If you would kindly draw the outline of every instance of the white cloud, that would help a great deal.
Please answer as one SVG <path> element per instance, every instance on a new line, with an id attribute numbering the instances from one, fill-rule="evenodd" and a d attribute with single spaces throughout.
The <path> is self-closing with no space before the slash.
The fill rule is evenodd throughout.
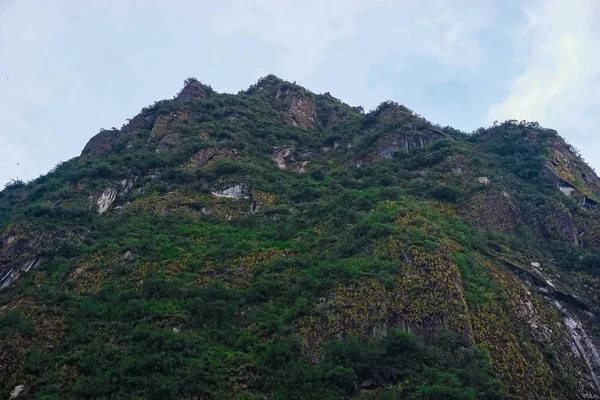
<path id="1" fill-rule="evenodd" d="M 558 130 L 591 158 L 596 156 L 590 147 L 600 145 L 600 138 L 597 138 L 595 130 L 600 119 L 595 111 L 600 105 L 600 48 L 597 44 L 600 38 L 597 22 L 600 18 L 600 4 L 595 0 L 579 0 L 575 2 L 567 0 L 531 1 L 523 8 L 528 21 L 515 39 L 520 42 L 521 55 L 526 61 L 524 71 L 509 84 L 509 94 L 500 102 L 490 107 L 487 114 L 488 121 L 494 120 L 515 119 L 537 120 L 544 125 Z M 600 160 L 592 159 L 592 163 L 599 168 Z"/>
<path id="2" fill-rule="evenodd" d="M 300 79 L 309 74 L 327 59 L 327 50 L 337 41 L 346 40 L 350 42 L 358 35 L 370 37 L 374 48 L 380 41 L 390 45 L 379 57 L 400 52 L 417 54 L 434 59 L 446 65 L 476 66 L 482 55 L 481 46 L 476 33 L 492 22 L 495 13 L 494 0 L 459 0 L 450 4 L 441 0 L 327 0 L 249 0 L 242 3 L 231 0 L 214 3 L 197 11 L 216 34 L 221 36 L 252 35 L 264 42 L 281 48 L 282 54 L 277 65 L 271 67 L 272 71 L 285 77 Z M 388 20 L 371 31 L 363 30 L 358 26 L 361 18 L 366 15 L 376 15 L 382 17 L 395 16 L 391 25 Z"/>
<path id="3" fill-rule="evenodd" d="M 459 1 L 450 3 L 433 0 L 433 1 L 419 3 L 412 14 L 417 16 L 411 35 L 414 40 L 422 45 L 424 50 L 423 55 L 433 57 L 447 65 L 473 68 L 478 66 L 483 56 L 483 52 L 478 32 L 491 24 L 495 16 L 495 6 L 493 1 Z"/>
<path id="4" fill-rule="evenodd" d="M 355 20 L 362 10 L 373 7 L 384 6 L 384 0 L 374 0 L 370 2 L 359 0 L 305 0 L 301 1 L 289 0 L 249 0 L 242 3 L 231 0 L 214 3 L 204 11 L 205 17 L 213 31 L 222 36 L 245 35 L 252 35 L 264 42 L 281 48 L 282 54 L 277 65 L 272 67 L 275 73 L 288 77 L 300 79 L 308 74 L 325 59 L 328 47 L 336 40 L 354 35 L 357 29 Z"/>

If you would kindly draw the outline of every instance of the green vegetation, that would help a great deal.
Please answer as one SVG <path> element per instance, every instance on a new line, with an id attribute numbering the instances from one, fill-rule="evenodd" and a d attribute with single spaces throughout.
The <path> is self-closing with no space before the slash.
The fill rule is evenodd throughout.
<path id="1" fill-rule="evenodd" d="M 30 321 L 26 320 L 20 312 L 15 310 L 11 310 L 3 314 L 0 318 L 0 337 L 4 337 L 12 333 L 16 333 L 23 336 L 31 335 L 34 331 L 33 325 Z"/>
<path id="2" fill-rule="evenodd" d="M 0 194 L 0 283 L 15 270 L 21 277 L 0 294 L 0 383 L 0 398 L 9 398 L 13 387 L 24 384 L 26 398 L 163 399 L 434 399 L 575 398 L 594 389 L 579 378 L 588 374 L 587 366 L 574 360 L 569 337 L 551 301 L 531 288 L 532 261 L 544 262 L 544 274 L 561 272 L 560 292 L 564 297 L 574 292 L 593 313 L 598 311 L 600 232 L 598 212 L 561 193 L 546 168 L 557 134 L 531 123 L 507 122 L 472 135 L 432 124 L 405 107 L 389 101 L 367 114 L 328 95 L 316 95 L 298 86 L 269 75 L 238 95 L 219 94 L 194 79 L 186 80 L 186 101 L 164 100 L 146 108 L 120 130 L 101 131 L 80 155 L 28 184 L 12 181 Z M 594 190 L 577 171 L 578 196 Z M 107 212 L 97 213 L 101 202 L 110 202 Z"/>

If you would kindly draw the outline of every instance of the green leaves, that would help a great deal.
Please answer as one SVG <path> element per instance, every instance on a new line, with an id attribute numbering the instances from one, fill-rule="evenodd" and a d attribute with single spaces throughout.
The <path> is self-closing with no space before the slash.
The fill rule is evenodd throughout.
<path id="1" fill-rule="evenodd" d="M 0 338 L 4 337 L 10 334 L 18 334 L 22 336 L 27 336 L 31 335 L 35 333 L 35 329 L 32 323 L 24 317 L 20 311 L 16 310 L 10 310 L 0 316 Z"/>

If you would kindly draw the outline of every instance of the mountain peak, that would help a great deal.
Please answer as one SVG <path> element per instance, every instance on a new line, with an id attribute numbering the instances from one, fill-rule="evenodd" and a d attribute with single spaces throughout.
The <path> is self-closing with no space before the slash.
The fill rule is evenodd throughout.
<path id="1" fill-rule="evenodd" d="M 180 102 L 184 102 L 188 101 L 192 99 L 197 99 L 201 100 L 207 98 L 213 91 L 211 87 L 203 84 L 200 81 L 193 77 L 191 77 L 185 80 L 184 85 L 180 92 L 179 92 L 175 98 L 176 101 Z"/>
<path id="2" fill-rule="evenodd" d="M 269 74 L 265 76 L 258 79 L 256 83 L 252 84 L 247 90 L 246 93 L 251 93 L 259 91 L 266 90 L 277 87 L 287 82 L 273 74 Z"/>

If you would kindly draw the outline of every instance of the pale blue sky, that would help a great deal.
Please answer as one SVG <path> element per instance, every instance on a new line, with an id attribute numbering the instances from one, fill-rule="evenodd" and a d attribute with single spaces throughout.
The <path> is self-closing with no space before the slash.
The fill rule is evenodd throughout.
<path id="1" fill-rule="evenodd" d="M 556 129 L 579 149 L 593 166 L 600 169 L 600 136 L 595 133 L 600 121 L 600 25 L 600 3 L 596 0 L 297 0 L 191 1 L 175 0 L 0 0 L 0 185 L 14 177 L 30 180 L 50 170 L 55 164 L 78 155 L 88 139 L 102 128 L 119 127 L 143 107 L 177 93 L 184 79 L 192 75 L 221 92 L 238 92 L 270 72 L 318 92 L 328 92 L 348 103 L 371 109 L 384 100 L 396 100 L 432 121 L 469 131 L 507 118 L 535 120 Z"/>

